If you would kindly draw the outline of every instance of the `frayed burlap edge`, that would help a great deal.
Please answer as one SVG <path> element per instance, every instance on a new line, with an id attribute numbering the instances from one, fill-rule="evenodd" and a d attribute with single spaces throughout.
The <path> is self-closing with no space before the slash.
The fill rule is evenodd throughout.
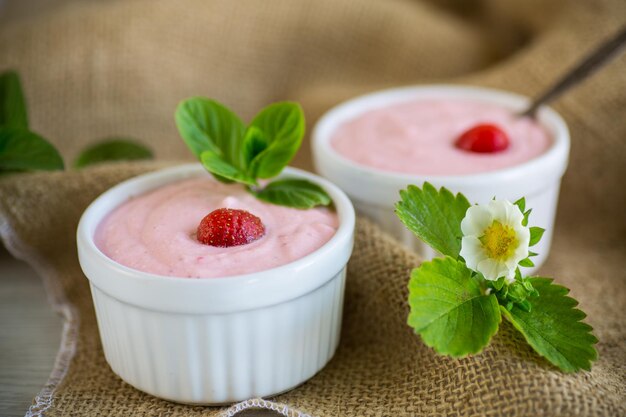
<path id="1" fill-rule="evenodd" d="M 253 398 L 233 405 L 222 413 L 222 417 L 232 417 L 246 410 L 253 409 L 258 409 L 271 410 L 286 417 L 313 417 L 312 415 L 299 411 L 284 404 L 266 400 L 259 398 Z"/>
<path id="2" fill-rule="evenodd" d="M 61 316 L 63 324 L 60 344 L 52 370 L 48 379 L 41 391 L 37 394 L 25 415 L 27 417 L 44 416 L 46 411 L 52 406 L 54 393 L 56 389 L 62 382 L 65 376 L 76 351 L 80 316 L 74 306 L 66 297 L 58 280 L 55 276 L 55 269 L 50 267 L 43 258 L 39 256 L 17 237 L 7 219 L 0 217 L 0 239 L 8 251 L 16 258 L 24 261 L 31 266 L 42 280 L 48 301 L 55 312 Z"/>

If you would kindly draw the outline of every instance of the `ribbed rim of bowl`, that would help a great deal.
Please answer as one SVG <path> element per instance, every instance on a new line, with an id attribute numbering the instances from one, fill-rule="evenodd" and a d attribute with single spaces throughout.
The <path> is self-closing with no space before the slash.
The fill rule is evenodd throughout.
<path id="1" fill-rule="evenodd" d="M 545 168 L 559 169 L 555 172 L 561 177 L 566 168 L 570 145 L 569 131 L 563 118 L 550 107 L 544 106 L 539 109 L 536 119 L 552 135 L 553 143 L 546 152 L 530 160 L 507 168 L 466 175 L 421 175 L 392 172 L 357 163 L 339 154 L 331 145 L 331 140 L 336 129 L 344 123 L 368 111 L 407 101 L 430 98 L 443 98 L 470 99 L 503 105 L 515 111 L 524 109 L 531 101 L 528 97 L 502 90 L 474 86 L 461 85 L 433 84 L 389 89 L 360 96 L 337 105 L 322 116 L 314 128 L 312 135 L 312 145 L 315 158 L 325 158 L 330 162 L 351 170 L 357 175 L 361 173 L 387 184 L 397 184 L 401 187 L 411 184 L 421 183 L 435 179 L 440 184 L 466 184 L 480 186 L 492 184 L 495 173 L 508 181 L 512 179 L 527 176 L 529 172 L 545 172 Z"/>
<path id="2" fill-rule="evenodd" d="M 272 299 L 249 303 L 248 304 L 268 305 L 289 298 L 303 294 L 322 285 L 344 268 L 351 251 L 355 224 L 355 215 L 353 207 L 347 196 L 337 187 L 323 178 L 295 168 L 286 168 L 280 177 L 293 176 L 307 179 L 320 185 L 328 192 L 332 199 L 339 218 L 339 227 L 330 240 L 312 253 L 287 264 L 258 272 L 215 278 L 205 278 L 193 279 L 160 275 L 137 270 L 123 265 L 106 256 L 95 244 L 94 237 L 97 226 L 109 212 L 130 198 L 169 183 L 204 174 L 209 175 L 200 164 L 187 164 L 138 176 L 118 184 L 102 194 L 86 209 L 80 220 L 77 231 L 77 243 L 79 247 L 79 258 L 89 257 L 111 273 L 111 280 L 128 286 L 130 294 L 140 288 L 148 288 L 154 286 L 193 295 L 195 291 L 200 291 L 210 296 L 215 294 L 232 292 L 234 297 L 245 292 L 246 288 L 250 291 L 266 288 L 274 289 Z M 104 279 L 87 278 L 102 291 L 123 301 L 151 308 L 151 302 L 139 299 L 135 295 L 123 293 L 115 284 Z M 348 245 L 349 249 L 345 258 L 326 266 L 326 272 L 314 274 L 308 273 L 326 262 L 325 259 L 337 257 L 337 253 L 344 253 Z M 305 285 L 299 280 L 293 282 L 294 286 L 302 288 L 302 294 L 297 289 L 281 289 L 295 275 L 306 276 L 309 282 Z M 168 308 L 166 304 L 162 309 L 167 310 L 179 308 Z M 195 310 L 191 306 L 188 310 Z"/>

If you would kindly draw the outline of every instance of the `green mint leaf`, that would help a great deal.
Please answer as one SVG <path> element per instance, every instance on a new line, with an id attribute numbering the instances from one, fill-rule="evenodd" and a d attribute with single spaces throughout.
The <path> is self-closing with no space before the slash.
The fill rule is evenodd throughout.
<path id="1" fill-rule="evenodd" d="M 533 246 L 537 244 L 541 239 L 545 231 L 546 230 L 540 227 L 530 227 L 529 229 L 530 233 L 530 237 L 529 246 Z"/>
<path id="2" fill-rule="evenodd" d="M 291 102 L 278 102 L 270 105 L 263 109 L 250 123 L 250 129 L 254 128 L 260 131 L 265 142 L 265 148 L 251 159 L 248 165 L 248 172 L 258 178 L 271 178 L 279 174 L 295 155 L 301 144 L 305 129 L 305 123 L 304 114 L 299 104 Z"/>
<path id="3" fill-rule="evenodd" d="M 465 264 L 450 257 L 445 257 L 422 263 L 420 267 L 413 270 L 409 284 L 409 296 L 410 314 L 407 322 L 422 338 L 427 345 L 434 348 L 438 353 L 458 357 L 479 352 L 488 344 L 491 338 L 497 331 L 501 318 L 498 302 L 495 294 L 485 295 L 478 281 L 472 277 L 472 271 Z"/>
<path id="4" fill-rule="evenodd" d="M 205 169 L 212 173 L 216 179 L 222 182 L 229 183 L 233 181 L 253 186 L 257 184 L 254 178 L 249 177 L 245 172 L 227 162 L 217 154 L 211 151 L 203 151 L 200 156 L 200 160 Z"/>
<path id="5" fill-rule="evenodd" d="M 524 336 L 528 343 L 539 353 L 564 372 L 572 372 L 582 369 L 591 370 L 591 362 L 597 358 L 597 353 L 593 345 L 599 340 L 591 333 L 592 327 L 580 321 L 587 316 L 580 310 L 575 308 L 579 303 L 568 295 L 569 289 L 552 283 L 552 279 L 539 277 L 528 278 L 540 296 L 527 299 L 532 307 L 530 311 L 525 311 L 517 305 L 513 305 L 510 310 L 502 309 L 503 314 Z"/>
<path id="6" fill-rule="evenodd" d="M 153 152 L 145 146 L 133 140 L 112 138 L 93 145 L 81 152 L 72 165 L 79 169 L 87 166 L 110 161 L 135 160 L 153 159 Z"/>
<path id="7" fill-rule="evenodd" d="M 28 129 L 28 118 L 25 100 L 20 81 L 19 76 L 15 71 L 6 71 L 0 75 L 0 126 Z"/>
<path id="8" fill-rule="evenodd" d="M 269 141 L 261 130 L 254 126 L 250 126 L 246 131 L 243 142 L 242 150 L 244 157 L 245 164 L 248 168 L 247 170 L 249 175 L 256 178 L 258 174 L 255 169 L 259 165 L 255 163 L 255 167 L 251 167 L 251 162 L 269 146 Z"/>
<path id="9" fill-rule="evenodd" d="M 271 203 L 301 209 L 308 209 L 320 205 L 328 206 L 332 200 L 322 187 L 306 180 L 298 179 L 280 179 L 272 182 L 261 190 L 253 191 L 258 199 Z"/>
<path id="10" fill-rule="evenodd" d="M 304 114 L 299 104 L 290 102 L 274 103 L 263 109 L 252 121 L 247 129 L 238 117 L 226 107 L 212 100 L 200 97 L 195 97 L 181 102 L 176 111 L 175 117 L 178 130 L 188 146 L 199 158 L 204 167 L 218 180 L 226 183 L 235 182 L 246 184 L 249 191 L 259 199 L 270 203 L 302 209 L 331 204 L 331 199 L 321 187 L 305 180 L 289 179 L 275 181 L 260 189 L 257 180 L 271 178 L 279 174 L 294 156 L 301 144 L 305 128 Z"/>
<path id="11" fill-rule="evenodd" d="M 430 183 L 425 183 L 422 189 L 412 185 L 405 190 L 400 191 L 401 201 L 396 204 L 396 213 L 405 226 L 423 241 L 442 254 L 457 258 L 460 251 L 462 234 L 460 225 L 471 203 L 460 193 L 455 196 L 444 187 L 437 191 Z"/>
<path id="12" fill-rule="evenodd" d="M 25 129 L 9 127 L 0 127 L 0 172 L 15 172 L 35 170 L 62 170 L 64 166 L 62 158 L 54 146 L 40 136 Z"/>
<path id="13" fill-rule="evenodd" d="M 243 170 L 245 166 L 243 153 L 241 147 L 245 131 L 245 127 L 241 120 L 230 110 L 216 101 L 201 97 L 197 97 L 185 100 L 178 105 L 175 115 L 176 124 L 182 138 L 193 153 L 199 158 L 204 151 L 209 151 L 223 159 L 223 161 L 236 168 Z"/>
<path id="14" fill-rule="evenodd" d="M 513 204 L 519 207 L 521 213 L 524 213 L 525 209 L 525 199 L 526 198 L 522 197 Z"/>

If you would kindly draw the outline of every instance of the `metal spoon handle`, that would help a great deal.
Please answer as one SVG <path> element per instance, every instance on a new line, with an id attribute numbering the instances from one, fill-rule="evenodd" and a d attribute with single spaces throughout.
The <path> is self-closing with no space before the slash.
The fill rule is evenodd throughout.
<path id="1" fill-rule="evenodd" d="M 559 96 L 565 91 L 591 74 L 608 62 L 612 58 L 617 56 L 622 46 L 626 45 L 626 25 L 613 37 L 601 45 L 550 88 L 532 102 L 529 108 L 519 115 L 533 117 L 540 106 L 550 101 Z"/>

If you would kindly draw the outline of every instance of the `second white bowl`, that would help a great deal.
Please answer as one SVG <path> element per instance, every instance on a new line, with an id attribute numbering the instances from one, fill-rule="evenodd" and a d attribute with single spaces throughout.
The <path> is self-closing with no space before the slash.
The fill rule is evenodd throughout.
<path id="1" fill-rule="evenodd" d="M 543 240 L 532 250 L 540 254 L 534 259 L 536 266 L 531 272 L 535 270 L 545 261 L 550 248 L 561 178 L 567 167 L 570 144 L 569 132 L 563 119 L 551 108 L 543 107 L 537 114 L 537 120 L 550 134 L 553 140 L 551 147 L 543 154 L 527 162 L 504 169 L 477 174 L 455 176 L 411 175 L 384 171 L 355 163 L 336 152 L 330 143 L 335 131 L 346 122 L 368 111 L 407 101 L 426 99 L 464 99 L 495 104 L 516 112 L 526 107 L 529 102 L 528 98 L 505 91 L 467 86 L 443 85 L 432 85 L 391 89 L 367 95 L 350 100 L 330 110 L 319 120 L 312 134 L 312 148 L 315 167 L 320 174 L 339 186 L 349 195 L 358 211 L 372 218 L 391 234 L 427 259 L 435 255 L 433 251 L 415 238 L 398 219 L 394 212 L 394 205 L 399 199 L 399 191 L 411 184 L 419 186 L 428 181 L 437 187 L 445 187 L 454 193 L 461 192 L 473 203 L 484 204 L 494 197 L 515 201 L 525 195 L 528 207 L 533 209 L 530 225 L 546 228 Z"/>

